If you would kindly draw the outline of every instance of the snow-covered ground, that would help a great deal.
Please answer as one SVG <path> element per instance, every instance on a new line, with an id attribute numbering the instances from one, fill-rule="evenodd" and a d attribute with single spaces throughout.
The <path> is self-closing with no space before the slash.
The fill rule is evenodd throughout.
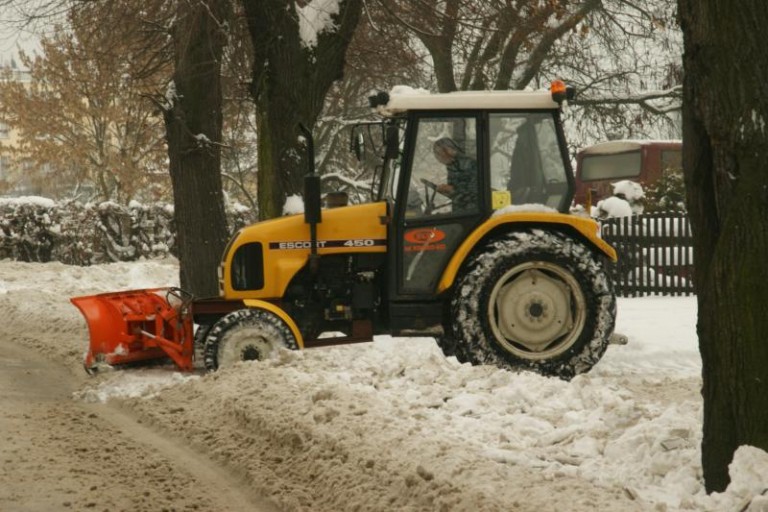
<path id="1" fill-rule="evenodd" d="M 701 423 L 700 362 L 695 334 L 696 301 L 694 297 L 620 298 L 617 330 L 630 337 L 627 346 L 612 346 L 593 371 L 568 382 L 527 373 L 512 373 L 491 367 L 471 367 L 443 357 L 433 340 L 380 337 L 374 343 L 280 354 L 276 360 L 248 363 L 213 374 L 183 375 L 168 368 L 110 372 L 89 380 L 73 399 L 92 401 L 119 401 L 153 425 L 183 439 L 238 471 L 257 491 L 273 498 L 284 510 L 566 510 L 570 511 L 627 510 L 768 511 L 768 453 L 749 447 L 740 448 L 731 467 L 732 484 L 725 493 L 707 496 L 702 487 L 700 460 Z M 0 262 L 0 307 L 5 318 L 0 334 L 44 353 L 77 372 L 88 340 L 85 324 L 67 298 L 97 292 L 175 284 L 177 269 L 174 260 L 89 267 Z"/>

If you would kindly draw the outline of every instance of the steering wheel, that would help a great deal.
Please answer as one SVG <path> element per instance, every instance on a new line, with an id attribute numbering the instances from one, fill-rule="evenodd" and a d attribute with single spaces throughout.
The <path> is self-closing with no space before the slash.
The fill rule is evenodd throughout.
<path id="1" fill-rule="evenodd" d="M 433 182 L 424 178 L 421 178 L 421 182 L 428 188 L 434 192 L 440 193 L 442 195 L 450 199 L 454 195 L 451 193 L 439 190 L 439 186 Z"/>
<path id="2" fill-rule="evenodd" d="M 451 201 L 440 205 L 435 205 L 435 197 L 437 193 L 439 193 L 444 196 L 450 198 L 451 196 L 439 190 L 438 185 L 431 181 L 421 177 L 420 181 L 425 185 L 425 209 L 424 213 L 428 215 L 440 209 L 448 207 L 451 203 Z"/>
<path id="3" fill-rule="evenodd" d="M 420 178 L 420 181 L 428 188 L 434 190 L 432 191 L 437 191 L 437 185 L 433 182 L 424 178 Z"/>

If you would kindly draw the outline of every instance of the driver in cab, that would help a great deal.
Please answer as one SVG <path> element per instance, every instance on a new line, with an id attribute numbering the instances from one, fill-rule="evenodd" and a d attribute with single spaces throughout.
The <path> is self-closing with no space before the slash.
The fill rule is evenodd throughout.
<path id="1" fill-rule="evenodd" d="M 475 160 L 465 155 L 457 143 L 449 137 L 443 137 L 433 143 L 433 153 L 437 160 L 447 167 L 447 182 L 436 186 L 436 190 L 442 194 L 452 199 L 453 211 L 471 211 L 477 209 L 477 165 Z"/>

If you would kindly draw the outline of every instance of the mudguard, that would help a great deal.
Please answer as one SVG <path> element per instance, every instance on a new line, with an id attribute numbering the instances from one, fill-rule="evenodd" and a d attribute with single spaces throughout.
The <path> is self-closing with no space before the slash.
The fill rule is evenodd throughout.
<path id="1" fill-rule="evenodd" d="M 594 220 L 567 214 L 542 212 L 514 212 L 506 214 L 495 215 L 478 227 L 467 237 L 454 253 L 444 271 L 438 286 L 438 294 L 450 288 L 454 282 L 461 266 L 472 249 L 491 232 L 505 225 L 519 224 L 527 227 L 534 226 L 545 229 L 564 228 L 575 233 L 596 251 L 603 254 L 614 262 L 618 259 L 615 249 L 599 237 L 599 226 Z"/>
<path id="2" fill-rule="evenodd" d="M 299 329 L 293 319 L 282 309 L 274 304 L 266 301 L 255 299 L 251 299 L 242 301 L 248 308 L 263 309 L 268 311 L 274 314 L 284 321 L 295 337 L 297 345 L 300 349 L 304 349 L 304 341 Z"/>

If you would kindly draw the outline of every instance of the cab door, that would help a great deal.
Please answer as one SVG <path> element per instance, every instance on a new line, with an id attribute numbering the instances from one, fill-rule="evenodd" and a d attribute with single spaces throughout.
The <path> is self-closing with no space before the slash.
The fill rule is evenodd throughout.
<path id="1" fill-rule="evenodd" d="M 420 111 L 412 117 L 406 142 L 402 176 L 397 197 L 405 199 L 397 202 L 393 222 L 393 233 L 394 267 L 392 287 L 394 300 L 428 300 L 434 297 L 438 282 L 448 261 L 464 238 L 487 216 L 488 208 L 484 185 L 487 179 L 482 171 L 485 167 L 480 141 L 482 130 L 478 129 L 482 118 L 476 113 L 453 112 L 448 115 Z"/>

